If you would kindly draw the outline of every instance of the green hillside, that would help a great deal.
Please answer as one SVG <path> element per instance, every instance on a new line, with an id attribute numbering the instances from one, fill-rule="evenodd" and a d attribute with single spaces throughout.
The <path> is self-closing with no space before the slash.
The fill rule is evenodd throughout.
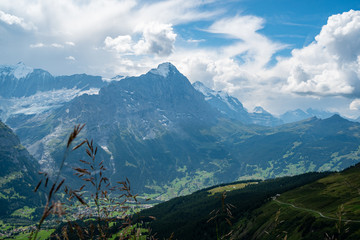
<path id="1" fill-rule="evenodd" d="M 36 161 L 21 144 L 19 140 L 12 130 L 0 121 L 0 217 L 8 216 L 16 210 L 25 206 L 29 206 L 32 207 L 40 204 L 40 198 L 39 194 L 35 194 L 33 191 L 40 178 L 37 173 L 39 166 Z"/>
<path id="2" fill-rule="evenodd" d="M 37 162 L 21 144 L 19 140 L 12 130 L 0 121 L 0 239 L 5 239 L 10 236 L 7 233 L 19 231 L 24 226 L 32 224 L 35 216 L 39 214 L 39 209 L 35 209 L 42 204 L 42 199 L 45 199 L 41 192 L 34 193 L 34 189 L 40 179 L 38 173 L 39 166 Z"/>
<path id="3" fill-rule="evenodd" d="M 264 181 L 254 180 L 247 182 L 239 182 L 226 185 L 217 186 L 199 191 L 187 196 L 175 198 L 169 201 L 159 204 L 152 208 L 143 211 L 138 215 L 142 217 L 138 220 L 148 222 L 153 233 L 156 233 L 156 237 L 160 239 L 168 238 L 174 233 L 174 239 L 216 239 L 217 235 L 223 235 L 232 229 L 225 218 L 228 218 L 231 222 L 235 222 L 239 219 L 249 215 L 251 211 L 259 207 L 275 195 L 303 185 L 316 180 L 329 174 L 327 173 L 309 173 L 292 177 L 284 177 Z M 226 191 L 226 197 L 223 204 L 229 204 L 232 217 L 227 217 L 228 213 L 222 212 L 222 193 Z M 219 209 L 220 213 L 213 220 L 209 221 L 213 217 L 212 211 Z M 153 217 L 157 220 L 152 221 Z"/>
<path id="4" fill-rule="evenodd" d="M 233 239 L 285 239 L 324 239 L 360 239 L 360 164 L 339 173 L 335 173 L 311 183 L 285 193 L 256 210 L 252 212 L 251 217 L 242 219 L 237 224 Z"/>

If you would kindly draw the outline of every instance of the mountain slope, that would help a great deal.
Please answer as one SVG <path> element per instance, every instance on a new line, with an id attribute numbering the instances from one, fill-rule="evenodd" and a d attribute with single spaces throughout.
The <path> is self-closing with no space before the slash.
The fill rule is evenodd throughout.
<path id="1" fill-rule="evenodd" d="M 140 213 L 141 221 L 149 222 L 153 233 L 160 239 L 167 238 L 173 233 L 175 239 L 216 239 L 217 234 L 216 230 L 218 230 L 218 236 L 226 235 L 231 229 L 224 217 L 228 216 L 222 212 L 222 202 L 233 205 L 230 209 L 232 217 L 227 218 L 234 223 L 238 219 L 248 215 L 248 213 L 260 206 L 269 199 L 269 197 L 275 195 L 316 180 L 327 175 L 327 173 L 309 173 L 303 175 L 267 180 L 265 181 L 253 180 L 249 182 L 239 182 L 228 185 L 224 185 L 216 186 L 199 191 L 187 196 L 179 197 L 157 205 L 149 209 L 144 210 Z M 214 215 L 210 212 L 220 209 L 220 213 L 214 221 L 208 221 Z M 226 198 L 222 200 L 222 193 L 227 189 Z"/>
<path id="2" fill-rule="evenodd" d="M 265 126 L 277 126 L 283 124 L 282 120 L 275 117 L 261 107 L 257 106 L 251 114 L 245 109 L 240 101 L 236 98 L 222 91 L 215 91 L 207 87 L 201 82 L 196 82 L 192 84 L 196 90 L 203 94 L 205 99 L 211 106 L 222 114 L 227 118 L 234 119 L 243 123 L 248 124 L 255 124 Z"/>
<path id="3" fill-rule="evenodd" d="M 252 212 L 251 217 L 242 220 L 234 234 L 232 239 L 274 239 L 277 235 L 282 238 L 287 236 L 287 239 L 327 239 L 326 236 L 330 239 L 359 239 L 360 235 L 359 229 L 360 225 L 360 213 L 359 209 L 360 203 L 359 193 L 360 183 L 360 164 L 339 173 L 335 173 L 311 183 L 282 194 L 280 196 Z"/>
<path id="4" fill-rule="evenodd" d="M 358 165 L 337 173 L 311 173 L 290 177 L 285 177 L 262 181 L 254 180 L 247 182 L 240 182 L 216 186 L 199 191 L 187 196 L 175 198 L 171 200 L 142 211 L 140 221 L 148 222 L 153 233 L 160 238 L 166 238 L 173 234 L 174 239 L 213 239 L 231 232 L 226 239 L 355 239 L 359 239 L 360 235 L 359 229 L 360 225 L 360 199 L 359 195 L 360 181 L 360 165 Z M 213 217 L 212 210 L 219 210 L 217 217 L 209 221 Z M 231 218 L 227 210 L 222 211 L 225 204 L 233 216 Z M 232 222 L 231 227 L 227 222 L 226 217 Z M 226 198 L 221 196 L 226 190 Z"/>
<path id="5" fill-rule="evenodd" d="M 0 201 L 0 217 L 6 216 L 15 210 L 22 207 L 27 206 L 33 207 L 40 203 L 40 198 L 39 194 L 33 192 L 34 189 L 39 180 L 39 177 L 37 173 L 39 166 L 35 159 L 29 154 L 25 148 L 21 145 L 19 140 L 13 132 L 4 124 L 0 121 Z"/>
<path id="6" fill-rule="evenodd" d="M 227 172 L 227 174 L 238 175 L 242 175 L 242 179 L 261 178 L 266 178 L 303 173 L 303 172 L 318 171 L 341 170 L 359 162 L 360 158 L 359 148 L 360 144 L 359 132 L 360 128 L 359 124 L 344 119 L 337 115 L 323 120 L 314 118 L 295 123 L 284 125 L 268 131 L 263 134 L 258 134 L 250 137 L 242 141 L 234 140 L 234 146 L 236 146 L 233 152 L 241 161 L 233 163 L 232 171 Z"/>

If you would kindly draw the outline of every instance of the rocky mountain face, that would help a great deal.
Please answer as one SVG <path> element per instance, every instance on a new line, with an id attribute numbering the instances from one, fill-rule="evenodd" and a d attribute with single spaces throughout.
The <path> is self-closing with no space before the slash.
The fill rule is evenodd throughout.
<path id="1" fill-rule="evenodd" d="M 73 98 L 84 93 L 97 93 L 101 87 L 108 85 L 98 76 L 92 76 L 84 74 L 77 74 L 69 76 L 53 76 L 47 71 L 40 69 L 34 69 L 25 65 L 25 64 L 21 62 L 15 65 L 0 65 L 0 118 L 6 120 L 15 115 L 21 114 L 30 115 L 56 108 L 69 101 Z"/>
<path id="2" fill-rule="evenodd" d="M 192 84 L 195 89 L 204 95 L 206 101 L 215 109 L 228 118 L 235 119 L 247 124 L 254 123 L 250 115 L 246 109 L 244 108 L 242 104 L 237 98 L 233 97 L 226 93 L 221 91 L 215 91 L 207 87 L 201 82 L 196 82 Z"/>
<path id="3" fill-rule="evenodd" d="M 33 191 L 40 178 L 37 173 L 40 168 L 38 163 L 21 144 L 17 136 L 13 133 L 11 129 L 1 122 L 0 123 L 0 201 L 0 216 L 6 215 L 19 208 L 26 206 L 37 206 L 40 202 L 40 195 L 33 192 Z"/>
<path id="4" fill-rule="evenodd" d="M 78 74 L 70 76 L 59 76 L 55 77 L 45 70 L 39 69 L 34 69 L 25 65 L 25 64 L 21 62 L 15 65 L 0 65 L 0 96 L 4 98 L 9 98 L 13 97 L 17 98 L 22 97 L 28 97 L 37 93 L 38 92 L 43 92 L 62 89 L 70 89 L 75 88 L 84 90 L 88 90 L 91 88 L 100 88 L 105 85 L 106 85 L 99 76 L 92 76 L 84 74 Z"/>
<path id="5" fill-rule="evenodd" d="M 340 170 L 359 161 L 360 157 L 360 124 L 348 121 L 337 115 L 325 120 L 314 118 L 295 123 L 272 127 L 243 124 L 250 121 L 266 122 L 270 125 L 276 125 L 271 115 L 261 108 L 256 108 L 253 113 L 248 113 L 237 99 L 225 94 L 209 90 L 199 84 L 194 84 L 195 89 L 190 83 L 171 63 L 165 63 L 141 76 L 124 78 L 101 88 L 98 94 L 84 94 L 74 98 L 55 109 L 31 115 L 17 115 L 6 121 L 16 132 L 24 144 L 39 162 L 42 169 L 50 173 L 55 171 L 64 154 L 66 138 L 75 124 L 86 123 L 85 127 L 80 137 L 92 138 L 99 148 L 97 158 L 105 164 L 108 169 L 107 175 L 114 182 L 129 177 L 134 189 L 140 192 L 171 192 L 175 195 L 187 193 L 212 184 L 250 178 L 269 178 L 286 175 L 292 175 L 309 171 Z M 80 150 L 70 155 L 66 162 L 67 167 L 63 174 L 68 181 L 77 184 L 73 174 L 72 167 L 82 166 L 78 159 L 85 159 L 86 155 Z"/>
<path id="6" fill-rule="evenodd" d="M 204 95 L 205 99 L 211 106 L 222 114 L 227 118 L 234 119 L 243 123 L 248 124 L 255 124 L 265 126 L 277 126 L 283 124 L 283 121 L 275 117 L 261 107 L 257 107 L 250 113 L 245 109 L 240 101 L 236 98 L 224 92 L 220 91 L 215 91 L 207 87 L 201 82 L 193 82 L 193 87 Z"/>

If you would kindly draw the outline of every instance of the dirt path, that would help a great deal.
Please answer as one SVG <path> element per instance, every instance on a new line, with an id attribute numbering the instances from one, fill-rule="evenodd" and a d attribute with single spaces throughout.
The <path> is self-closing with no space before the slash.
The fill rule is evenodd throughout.
<path id="1" fill-rule="evenodd" d="M 290 206 L 296 209 L 297 209 L 309 212 L 318 214 L 320 217 L 331 220 L 335 220 L 338 221 L 339 219 L 337 218 L 325 216 L 324 214 L 318 211 L 301 207 L 298 207 L 292 204 L 279 201 L 278 199 L 273 200 L 280 204 Z M 341 219 L 342 222 L 353 222 L 360 223 L 360 220 Z"/>

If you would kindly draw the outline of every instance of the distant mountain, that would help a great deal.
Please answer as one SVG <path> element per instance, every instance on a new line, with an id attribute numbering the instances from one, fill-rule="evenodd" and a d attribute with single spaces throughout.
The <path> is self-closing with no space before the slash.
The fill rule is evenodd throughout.
<path id="1" fill-rule="evenodd" d="M 293 111 L 288 111 L 281 115 L 280 118 L 284 123 L 288 123 L 300 121 L 308 118 L 315 117 L 323 119 L 328 118 L 337 113 L 334 113 L 326 111 L 318 110 L 310 108 L 309 108 L 305 111 L 304 111 L 300 109 L 292 110 Z"/>
<path id="2" fill-rule="evenodd" d="M 210 105 L 228 118 L 234 119 L 246 124 L 255 124 L 265 126 L 275 126 L 283 124 L 281 120 L 275 117 L 261 107 L 257 106 L 251 114 L 245 109 L 240 101 L 236 98 L 222 91 L 215 91 L 207 87 L 201 82 L 193 82 L 193 87 L 204 95 L 205 99 Z"/>
<path id="3" fill-rule="evenodd" d="M 126 176 L 132 181 L 133 189 L 144 192 L 168 193 L 172 196 L 191 192 L 205 186 L 242 179 L 259 178 L 272 178 L 277 176 L 292 175 L 312 171 L 340 170 L 358 162 L 360 158 L 360 124 L 348 121 L 337 115 L 325 120 L 315 118 L 275 127 L 267 127 L 245 124 L 231 116 L 236 116 L 241 113 L 243 107 L 237 100 L 229 96 L 206 90 L 205 95 L 194 88 L 187 79 L 171 63 L 165 63 L 138 77 L 128 77 L 121 80 L 112 82 L 93 95 L 84 94 L 75 98 L 56 109 L 36 115 L 20 115 L 8 120 L 8 124 L 15 129 L 24 144 L 39 161 L 43 170 L 54 172 L 63 155 L 66 138 L 75 124 L 87 123 L 82 136 L 93 139 L 99 145 L 98 159 L 103 160 L 112 181 L 122 180 Z M 78 160 L 87 157 L 80 154 L 71 155 L 67 162 L 69 171 L 63 173 L 67 178 L 75 181 L 71 168 L 80 164 Z M 271 116 L 260 107 L 248 116 L 272 122 Z"/>
<path id="4" fill-rule="evenodd" d="M 225 115 L 226 117 L 238 120 L 244 123 L 250 124 L 252 121 L 249 114 L 242 104 L 237 98 L 233 97 L 226 93 L 222 91 L 215 91 L 207 87 L 201 82 L 196 82 L 192 84 L 194 88 L 205 96 L 205 100 L 213 107 L 221 113 Z"/>
<path id="5" fill-rule="evenodd" d="M 38 92 L 42 92 L 63 89 L 70 89 L 74 88 L 78 89 L 87 90 L 91 88 L 100 88 L 106 85 L 100 76 L 92 76 L 84 74 L 79 74 L 68 76 L 60 76 L 54 77 L 48 72 L 41 69 L 32 69 L 21 62 L 15 65 L 0 65 L 0 96 L 4 98 L 18 97 L 28 97 L 37 93 Z"/>
<path id="6" fill-rule="evenodd" d="M 71 99 L 84 93 L 97 93 L 101 87 L 108 85 L 98 76 L 92 76 L 84 74 L 77 74 L 69 76 L 53 76 L 47 71 L 40 69 L 34 69 L 25 65 L 25 64 L 21 62 L 15 65 L 0 65 L 0 118 L 5 120 L 13 115 L 20 114 L 24 114 L 28 115 L 46 111 L 60 106 Z"/>
<path id="7" fill-rule="evenodd" d="M 39 193 L 34 193 L 33 190 L 40 179 L 38 173 L 40 167 L 38 163 L 21 144 L 16 135 L 4 124 L 0 121 L 0 201 L 0 218 L 10 214 L 15 210 L 27 206 L 31 208 L 40 204 L 40 197 Z"/>
<path id="8" fill-rule="evenodd" d="M 250 112 L 250 116 L 252 120 L 252 123 L 255 124 L 267 126 L 277 126 L 283 124 L 282 120 L 278 119 L 268 112 L 261 107 L 260 106 L 257 106 L 257 108 L 256 106 L 251 114 Z"/>

